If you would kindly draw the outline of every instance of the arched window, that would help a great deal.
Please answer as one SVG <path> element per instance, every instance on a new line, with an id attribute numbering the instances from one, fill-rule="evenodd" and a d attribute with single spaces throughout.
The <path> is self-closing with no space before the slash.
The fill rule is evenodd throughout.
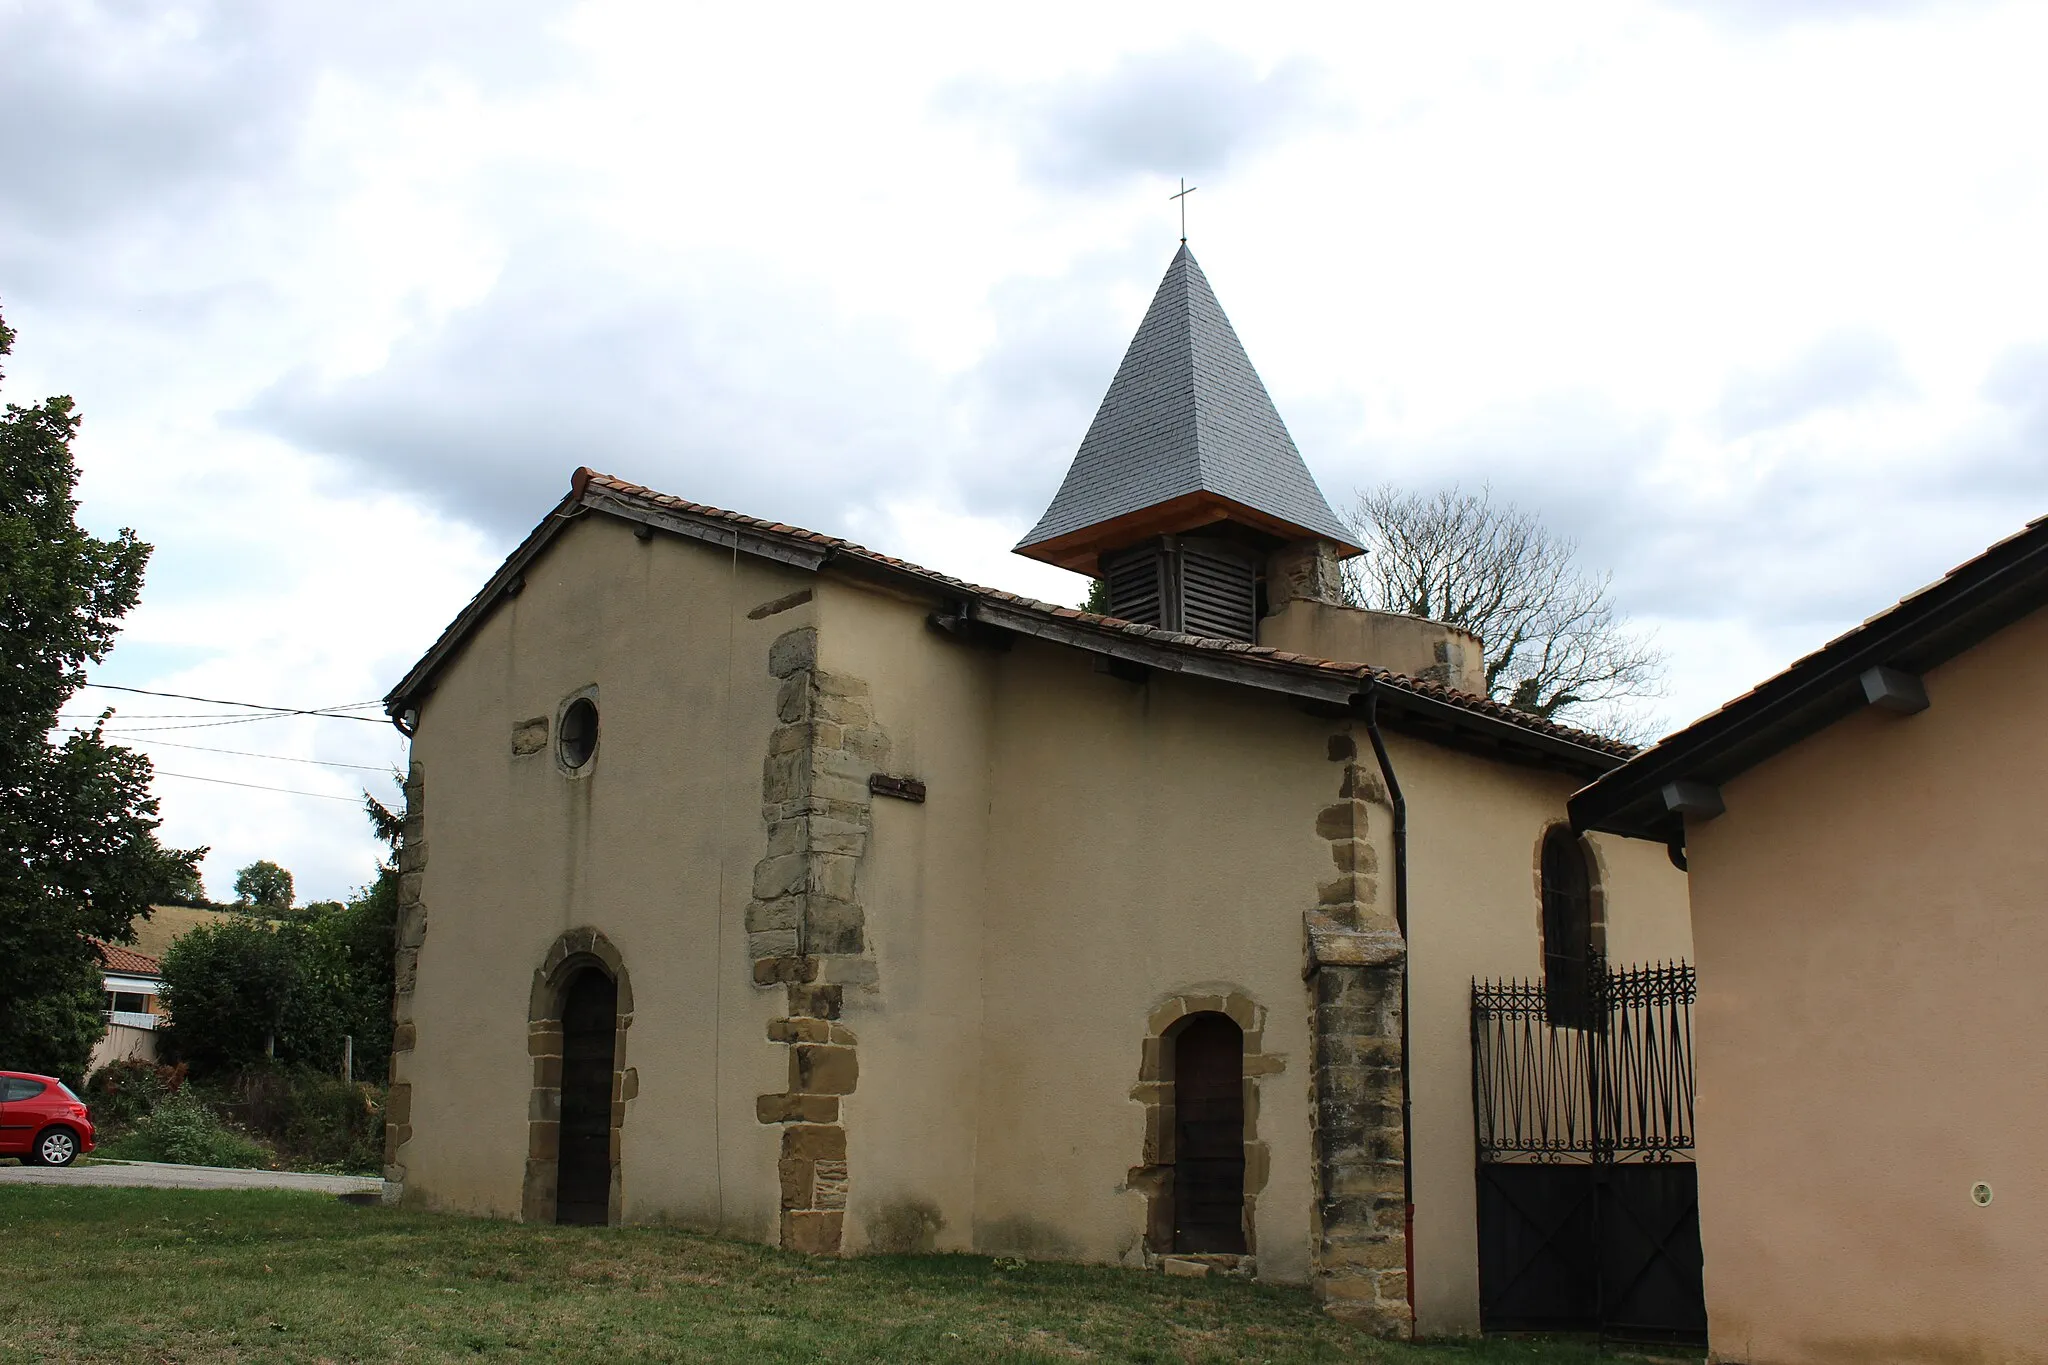
<path id="1" fill-rule="evenodd" d="M 1561 825 L 1547 831 L 1541 849 L 1542 926 L 1547 1015 L 1552 1024 L 1584 1028 L 1594 1023 L 1593 978 L 1596 948 L 1591 879 L 1586 853 L 1579 839 Z"/>

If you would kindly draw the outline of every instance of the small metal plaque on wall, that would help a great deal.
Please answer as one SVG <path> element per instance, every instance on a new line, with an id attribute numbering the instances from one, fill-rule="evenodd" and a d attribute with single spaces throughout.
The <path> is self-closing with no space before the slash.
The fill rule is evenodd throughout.
<path id="1" fill-rule="evenodd" d="M 870 776 L 869 785 L 871 793 L 922 804 L 926 799 L 926 784 L 918 779 L 877 773 Z"/>

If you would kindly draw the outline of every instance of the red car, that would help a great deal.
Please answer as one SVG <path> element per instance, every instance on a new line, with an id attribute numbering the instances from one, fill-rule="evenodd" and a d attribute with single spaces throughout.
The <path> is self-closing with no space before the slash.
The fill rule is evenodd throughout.
<path id="1" fill-rule="evenodd" d="M 94 1150 L 94 1130 L 87 1106 L 57 1078 L 26 1073 L 0 1071 L 0 1157 L 15 1156 L 30 1165 L 67 1166 L 80 1154 Z"/>

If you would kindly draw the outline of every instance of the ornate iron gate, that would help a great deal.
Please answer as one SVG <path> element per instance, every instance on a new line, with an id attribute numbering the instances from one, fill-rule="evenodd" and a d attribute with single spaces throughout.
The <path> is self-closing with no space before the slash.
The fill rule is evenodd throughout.
<path id="1" fill-rule="evenodd" d="M 1596 957 L 1574 1000 L 1558 1001 L 1542 981 L 1473 981 L 1472 1024 L 1482 1327 L 1490 1331 L 1587 1331 L 1633 1339 L 1704 1342 L 1707 1328 L 1701 1276 L 1696 1169 L 1692 1162 L 1694 1092 L 1691 1008 L 1697 993 L 1694 969 L 1683 963 L 1611 971 Z"/>

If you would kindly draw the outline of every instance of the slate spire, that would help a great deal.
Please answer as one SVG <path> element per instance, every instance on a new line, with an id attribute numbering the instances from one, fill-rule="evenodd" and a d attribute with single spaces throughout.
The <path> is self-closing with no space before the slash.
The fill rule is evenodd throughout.
<path id="1" fill-rule="evenodd" d="M 1175 532 L 1221 521 L 1239 522 L 1286 540 L 1326 540 L 1355 551 L 1355 541 L 1330 510 L 1192 253 L 1183 244 L 1177 251 L 1053 502 L 1016 549 L 1021 554 L 1093 573 L 1096 555 L 1150 535 Z"/>

